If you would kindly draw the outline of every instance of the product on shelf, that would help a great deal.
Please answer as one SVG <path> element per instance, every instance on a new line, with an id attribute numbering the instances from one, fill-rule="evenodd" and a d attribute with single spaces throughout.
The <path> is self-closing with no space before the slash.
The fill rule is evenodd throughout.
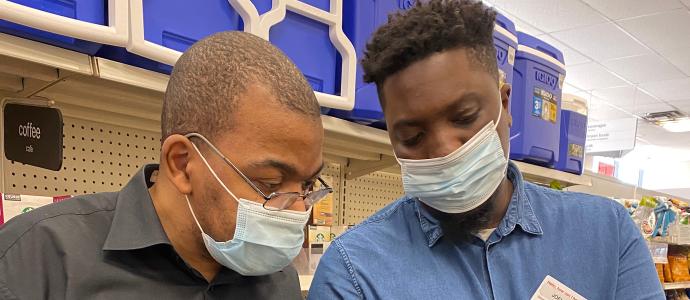
<path id="1" fill-rule="evenodd" d="M 561 105 L 561 120 L 559 158 L 555 165 L 558 170 L 572 173 L 578 175 L 582 175 L 584 168 L 584 161 L 587 130 L 587 100 L 583 98 L 567 94 L 563 94 Z"/>
<path id="2" fill-rule="evenodd" d="M 330 242 L 331 240 L 330 227 L 328 226 L 314 226 L 310 225 L 309 227 L 308 225 L 308 238 L 309 238 L 308 242 L 312 244 L 319 243 L 323 243 Z"/>
<path id="3" fill-rule="evenodd" d="M 671 271 L 670 266 L 669 264 L 664 264 L 663 267 L 664 278 L 664 282 L 673 282 L 673 279 Z"/>
<path id="4" fill-rule="evenodd" d="M 664 264 L 655 264 L 656 270 L 657 270 L 657 274 L 659 278 L 662 283 L 664 282 L 664 270 L 663 268 Z"/>
<path id="5" fill-rule="evenodd" d="M 312 221 L 313 225 L 319 225 L 330 226 L 333 224 L 334 210 L 334 205 L 333 192 L 314 205 L 313 210 L 313 216 Z M 322 179 L 328 183 L 332 182 L 332 177 L 326 176 L 322 176 Z M 320 183 L 316 183 L 314 189 L 316 190 L 320 188 Z"/>
<path id="6" fill-rule="evenodd" d="M 513 88 L 511 96 L 511 112 L 513 124 L 510 129 L 510 158 L 515 160 L 524 161 L 548 167 L 554 167 L 559 158 L 561 117 L 561 100 L 563 83 L 566 73 L 564 57 L 561 51 L 538 38 L 519 32 L 518 37 L 519 44 L 516 54 L 513 77 Z"/>
<path id="7" fill-rule="evenodd" d="M 21 195 L 13 194 L 0 194 L 2 197 L 2 202 L 0 205 L 0 224 L 6 223 L 8 221 L 12 218 L 18 215 L 48 204 L 61 201 L 71 197 L 72 196 L 57 196 L 53 197 L 43 196 Z"/>
<path id="8" fill-rule="evenodd" d="M 655 224 L 653 212 L 658 203 L 653 197 L 643 197 L 639 202 L 633 212 L 632 217 L 634 222 L 640 229 L 642 233 L 646 238 L 650 237 L 653 231 L 653 225 Z"/>
<path id="9" fill-rule="evenodd" d="M 668 236 L 668 231 L 669 225 L 675 221 L 677 216 L 675 211 L 672 209 L 673 205 L 666 201 L 660 201 L 657 206 L 654 210 L 656 221 L 651 237 L 660 236 Z"/>
<path id="10" fill-rule="evenodd" d="M 690 281 L 690 274 L 688 271 L 688 266 L 687 255 L 677 254 L 669 255 L 668 259 L 669 261 L 669 266 L 671 271 L 672 281 L 675 282 L 683 282 Z"/>

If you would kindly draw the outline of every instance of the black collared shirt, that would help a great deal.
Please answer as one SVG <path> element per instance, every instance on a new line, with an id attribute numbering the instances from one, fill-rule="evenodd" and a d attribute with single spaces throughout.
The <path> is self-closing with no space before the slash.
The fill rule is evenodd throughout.
<path id="1" fill-rule="evenodd" d="M 58 203 L 39 208 L 14 218 L 0 228 L 0 299 L 235 299 L 301 299 L 298 275 L 292 266 L 268 276 L 246 277 L 224 267 L 210 284 L 199 273 L 184 262 L 171 245 L 161 225 L 147 189 L 151 186 L 150 176 L 158 167 L 154 165 L 147 165 L 135 175 L 120 192 L 80 196 Z M 181 204 L 181 210 L 187 205 Z"/>

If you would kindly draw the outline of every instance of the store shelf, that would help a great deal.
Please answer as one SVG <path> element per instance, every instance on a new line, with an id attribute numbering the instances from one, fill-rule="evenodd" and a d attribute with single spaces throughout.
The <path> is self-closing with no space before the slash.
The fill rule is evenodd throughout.
<path id="1" fill-rule="evenodd" d="M 548 185 L 554 181 L 558 181 L 565 187 L 577 185 L 591 186 L 592 184 L 591 179 L 586 176 L 580 176 L 573 174 L 539 166 L 517 161 L 512 161 L 516 164 L 523 174 L 525 180 L 532 182 Z"/>
<path id="2" fill-rule="evenodd" d="M 159 132 L 160 113 L 164 93 L 169 77 L 165 75 L 105 59 L 92 57 L 79 53 L 8 35 L 0 34 L 0 58 L 0 70 L 3 74 L 0 78 L 0 96 L 20 97 L 34 95 L 54 100 L 65 116 L 111 124 L 127 124 L 133 128 Z M 327 159 L 344 165 L 346 178 L 351 179 L 380 170 L 400 173 L 386 131 L 328 116 L 321 116 L 325 132 L 324 152 Z M 527 180 L 547 185 L 556 180 L 564 186 L 592 185 L 589 178 L 520 162 L 516 162 Z"/>
<path id="3" fill-rule="evenodd" d="M 663 283 L 664 289 L 665 290 L 685 289 L 689 289 L 690 287 L 690 282 L 676 282 L 672 283 Z"/>
<path id="4" fill-rule="evenodd" d="M 91 59 L 88 55 L 45 44 L 5 34 L 0 34 L 0 56 L 4 56 L 58 69 L 89 75 L 93 74 Z M 31 64 L 25 65 L 31 68 L 34 72 L 37 68 Z"/>
<path id="5" fill-rule="evenodd" d="M 670 245 L 679 246 L 690 246 L 690 243 L 679 243 L 671 241 L 672 240 L 668 237 L 657 237 L 649 239 L 649 241 L 657 243 L 662 243 Z"/>

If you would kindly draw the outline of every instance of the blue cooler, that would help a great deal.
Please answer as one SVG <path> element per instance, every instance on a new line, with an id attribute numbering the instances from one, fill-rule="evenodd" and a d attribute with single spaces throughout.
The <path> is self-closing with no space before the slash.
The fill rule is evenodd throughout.
<path id="1" fill-rule="evenodd" d="M 570 95 L 564 94 L 563 97 L 561 111 L 561 124 L 560 147 L 559 159 L 556 164 L 557 169 L 563 171 L 579 175 L 583 174 L 584 166 L 584 160 L 587 129 L 587 109 L 586 100 Z"/>
<path id="2" fill-rule="evenodd" d="M 192 6 L 189 1 L 175 0 L 143 0 L 144 37 L 148 41 L 175 50 L 182 52 L 198 40 L 219 31 L 236 30 L 241 30 L 241 18 L 234 10 L 227 0 L 197 0 Z M 104 46 L 97 54 L 97 56 L 162 73 L 169 74 L 172 70 L 171 66 L 130 53 L 124 48 L 109 46 Z"/>
<path id="3" fill-rule="evenodd" d="M 232 30 L 244 30 L 242 19 L 227 0 L 200 0 L 190 6 L 189 1 L 175 0 L 145 0 L 143 4 L 144 22 L 145 40 L 183 53 L 187 48 L 197 41 L 216 32 Z M 336 86 L 337 51 L 330 41 L 328 25 L 308 18 L 288 10 L 285 19 L 272 27 L 269 33 L 269 40 L 288 55 L 300 69 L 315 90 L 330 94 L 336 94 L 339 90 Z M 96 55 L 102 57 L 162 73 L 171 74 L 172 66 L 130 53 L 122 48 L 106 46 Z M 271 10 L 272 0 L 252 0 L 260 14 Z M 303 1 L 327 12 L 330 6 L 329 0 L 303 0 Z"/>
<path id="4" fill-rule="evenodd" d="M 367 43 L 375 31 L 381 26 L 387 23 L 389 14 L 413 7 L 415 0 L 407 1 L 378 0 L 362 1 L 353 1 L 345 0 L 343 4 L 343 30 L 352 43 L 355 48 L 358 60 L 356 75 L 355 105 L 352 111 L 342 110 L 332 110 L 328 113 L 336 117 L 367 125 L 385 122 L 383 112 L 379 102 L 376 86 L 374 83 L 365 83 L 363 80 L 363 70 L 360 63 Z M 377 127 L 382 127 L 380 123 Z"/>
<path id="5" fill-rule="evenodd" d="M 513 70 L 516 52 L 518 45 L 517 31 L 513 22 L 501 14 L 497 13 L 496 18 L 496 23 L 493 36 L 496 50 L 496 55 L 499 72 L 499 79 L 501 84 L 506 83 L 513 85 Z"/>
<path id="6" fill-rule="evenodd" d="M 546 43 L 532 36 L 519 32 L 518 36 L 519 44 L 515 60 L 511 112 L 513 119 L 513 124 L 511 128 L 511 139 L 510 158 L 549 167 L 554 167 L 559 158 L 560 118 L 560 111 L 562 91 L 562 86 L 565 75 L 564 59 L 561 51 Z"/>
<path id="7" fill-rule="evenodd" d="M 344 13 L 343 28 L 345 33 L 350 39 L 355 47 L 359 60 L 361 60 L 367 43 L 377 28 L 387 23 L 389 14 L 399 10 L 408 9 L 414 5 L 414 1 L 394 1 L 376 0 L 374 1 L 345 1 L 344 6 Z M 355 106 L 352 111 L 338 110 L 331 110 L 329 114 L 344 119 L 382 129 L 386 128 L 384 117 L 379 101 L 375 83 L 368 84 L 363 82 L 363 71 L 361 65 L 357 65 Z M 504 16 L 497 13 L 496 28 L 494 32 L 494 41 L 497 53 L 497 60 L 502 82 L 512 83 L 515 53 L 518 43 L 514 23 Z"/>
<path id="8" fill-rule="evenodd" d="M 340 63 L 337 50 L 330 40 L 329 25 L 288 10 L 284 20 L 270 28 L 269 41 L 284 52 L 297 66 L 315 91 L 334 95 L 340 92 L 339 75 Z M 330 11 L 330 0 L 299 0 L 326 12 Z M 260 13 L 270 11 L 272 0 L 252 0 Z"/>
<path id="9" fill-rule="evenodd" d="M 100 25 L 107 25 L 107 0 L 73 0 L 69 1 L 59 0 L 8 0 L 8 1 L 50 13 L 78 20 Z M 76 51 L 88 54 L 93 56 L 100 48 L 102 44 L 77 39 L 44 31 L 13 23 L 4 20 L 0 20 L 0 32 L 17 36 Z"/>

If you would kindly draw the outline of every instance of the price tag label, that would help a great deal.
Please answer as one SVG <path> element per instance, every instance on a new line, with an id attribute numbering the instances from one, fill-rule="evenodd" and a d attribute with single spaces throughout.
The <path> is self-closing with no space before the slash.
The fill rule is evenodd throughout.
<path id="1" fill-rule="evenodd" d="M 532 296 L 531 300 L 586 300 L 586 298 L 582 296 L 557 280 L 550 276 L 546 276 L 534 295 Z"/>
<path id="2" fill-rule="evenodd" d="M 668 262 L 668 244 L 663 243 L 649 242 L 648 243 L 648 247 L 652 256 L 654 263 L 665 264 L 669 263 Z"/>

